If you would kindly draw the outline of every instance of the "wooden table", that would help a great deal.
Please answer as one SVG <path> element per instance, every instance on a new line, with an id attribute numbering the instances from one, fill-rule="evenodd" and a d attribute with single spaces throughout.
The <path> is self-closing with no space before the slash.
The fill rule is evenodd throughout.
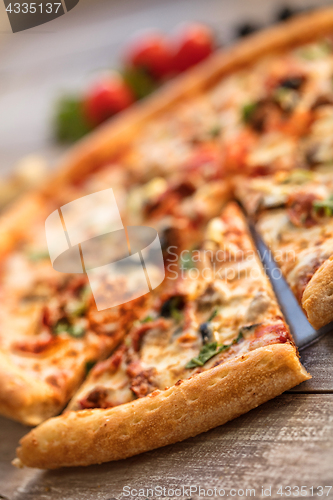
<path id="1" fill-rule="evenodd" d="M 172 488 L 186 487 L 182 498 L 204 498 L 189 487 L 225 489 L 225 496 L 240 498 L 250 496 L 263 499 L 262 487 L 270 498 L 283 498 L 279 492 L 288 493 L 288 486 L 308 486 L 304 498 L 313 498 L 310 487 L 333 485 L 333 335 L 327 335 L 315 344 L 301 351 L 302 360 L 313 378 L 270 402 L 221 427 L 187 441 L 120 462 L 88 467 L 48 472 L 26 469 L 18 470 L 10 465 L 18 440 L 29 430 L 21 425 L 0 417 L 0 499 L 21 500 L 102 500 L 119 498 L 127 485 L 132 489 L 161 487 Z M 16 35 L 9 35 L 5 28 L 0 34 L 0 110 L 0 163 L 5 171 L 23 154 L 39 151 L 52 161 L 57 160 L 62 151 L 52 143 L 50 129 L 47 125 L 50 112 L 50 105 L 61 86 L 76 87 L 88 73 L 113 62 L 120 46 L 135 29 L 146 26 L 157 26 L 168 31 L 181 20 L 197 19 L 212 23 L 226 41 L 232 38 L 232 27 L 242 19 L 254 18 L 266 23 L 280 2 L 264 0 L 175 0 L 105 1 L 81 0 L 80 5 L 69 14 L 49 25 Z M 172 492 L 166 492 L 165 498 L 172 498 Z M 294 4 L 312 3 L 295 0 Z M 333 489 L 327 498 L 333 498 Z M 324 490 L 324 499 L 328 490 Z"/>

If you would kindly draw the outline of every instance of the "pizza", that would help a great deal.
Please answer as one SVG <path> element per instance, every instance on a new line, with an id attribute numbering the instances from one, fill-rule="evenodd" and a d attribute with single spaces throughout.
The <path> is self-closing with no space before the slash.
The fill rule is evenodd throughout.
<path id="1" fill-rule="evenodd" d="M 86 465 L 124 458 L 190 437 L 223 423 L 309 378 L 299 361 L 295 346 L 252 243 L 238 207 L 232 203 L 225 208 L 220 217 L 212 219 L 208 224 L 202 245 L 196 254 L 197 268 L 189 267 L 166 293 L 159 295 L 145 316 L 138 320 L 123 343 L 109 359 L 96 365 L 64 414 L 47 421 L 24 437 L 17 452 L 20 463 L 37 468 L 54 468 L 71 465 Z"/>
<path id="2" fill-rule="evenodd" d="M 333 221 L 332 217 L 333 213 L 332 197 L 333 189 L 333 171 L 331 166 L 318 167 L 316 171 L 300 170 L 295 170 L 290 173 L 278 172 L 274 176 L 258 177 L 252 180 L 245 186 L 244 179 L 236 179 L 236 192 L 241 199 L 249 214 L 255 217 L 257 230 L 272 251 L 276 262 L 280 265 L 282 272 L 311 323 L 316 328 L 320 328 L 333 320 L 332 289 Z"/>
<path id="3" fill-rule="evenodd" d="M 237 198 L 274 252 L 292 250 L 301 258 L 298 265 L 282 259 L 281 267 L 313 325 L 318 325 L 310 310 L 328 322 L 330 297 L 329 275 L 331 259 L 329 233 L 332 140 L 329 131 L 332 118 L 333 30 L 333 10 L 325 9 L 272 28 L 218 54 L 165 87 L 142 104 L 127 111 L 86 138 L 71 151 L 63 165 L 42 188 L 20 200 L 0 221 L 1 292 L 3 311 L 0 321 L 0 413 L 25 423 L 39 426 L 23 439 L 16 463 L 46 468 L 93 463 L 121 458 L 184 439 L 226 422 L 308 378 L 301 365 L 288 328 L 255 251 L 239 208 L 228 200 Z M 47 256 L 43 221 L 55 210 L 69 202 L 112 186 L 124 226 L 150 226 L 158 231 L 164 257 L 166 280 L 152 292 L 115 308 L 98 312 L 85 275 L 65 274 L 54 271 Z M 286 220 L 284 246 L 278 233 L 278 214 Z M 313 198 L 310 213 L 306 198 L 309 192 Z M 64 415 L 49 419 L 64 409 Z M 62 437 L 67 434 L 66 447 Z"/>

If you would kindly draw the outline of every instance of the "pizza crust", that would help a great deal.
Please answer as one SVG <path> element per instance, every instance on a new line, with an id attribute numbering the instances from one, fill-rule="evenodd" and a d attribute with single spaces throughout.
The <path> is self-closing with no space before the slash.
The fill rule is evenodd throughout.
<path id="1" fill-rule="evenodd" d="M 225 423 L 252 409 L 296 385 L 310 377 L 300 363 L 296 350 L 291 344 L 285 343 L 263 347 L 227 362 L 184 381 L 164 391 L 157 391 L 144 398 L 106 410 L 99 409 L 70 412 L 45 422 L 25 436 L 20 442 L 21 446 L 17 450 L 17 458 L 13 465 L 50 469 L 72 466 L 83 466 L 126 458 L 150 450 L 186 439 Z"/>
<path id="2" fill-rule="evenodd" d="M 4 257 L 21 239 L 27 228 L 34 221 L 39 217 L 45 215 L 44 219 L 48 215 L 43 208 L 43 198 L 40 193 L 36 192 L 25 194 L 8 209 L 1 213 L 0 218 L 0 257 Z"/>
<path id="3" fill-rule="evenodd" d="M 309 321 L 314 328 L 318 329 L 332 321 L 333 315 L 333 256 L 332 256 L 322 264 L 312 277 L 305 289 L 302 298 L 302 306 L 307 316 Z"/>

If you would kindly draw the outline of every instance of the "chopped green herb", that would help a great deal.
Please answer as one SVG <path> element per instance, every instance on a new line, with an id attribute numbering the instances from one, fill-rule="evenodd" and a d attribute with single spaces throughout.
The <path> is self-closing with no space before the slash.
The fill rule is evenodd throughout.
<path id="1" fill-rule="evenodd" d="M 308 60 L 314 60 L 319 59 L 325 57 L 332 52 L 332 45 L 329 41 L 329 40 L 326 39 L 321 42 L 312 44 L 300 49 L 299 52 L 300 56 Z"/>
<path id="2" fill-rule="evenodd" d="M 200 366 L 203 366 L 207 361 L 220 352 L 221 352 L 220 348 L 225 346 L 222 346 L 218 348 L 218 346 L 217 342 L 213 342 L 203 346 L 200 351 L 198 357 L 193 358 L 186 364 L 186 368 L 192 368 Z"/>
<path id="3" fill-rule="evenodd" d="M 55 129 L 57 140 L 64 142 L 72 142 L 78 140 L 92 130 L 93 127 L 88 123 L 84 114 L 81 100 L 74 97 L 66 96 L 59 100 L 56 106 L 55 123 Z"/>
<path id="4" fill-rule="evenodd" d="M 68 321 L 64 320 L 60 320 L 55 326 L 52 331 L 57 335 L 57 334 L 66 333 L 73 337 L 78 338 L 80 338 L 84 336 L 85 332 L 85 327 L 79 324 L 70 325 Z"/>
<path id="5" fill-rule="evenodd" d="M 233 344 L 235 344 L 239 343 L 240 340 L 244 338 L 244 335 L 243 330 L 250 330 L 259 325 L 252 325 L 249 327 L 244 327 L 240 329 L 237 338 L 233 340 Z"/>
<path id="6" fill-rule="evenodd" d="M 194 263 L 190 253 L 190 255 L 186 257 L 181 255 L 179 262 L 180 266 L 180 268 L 186 271 L 196 268 L 196 264 Z"/>
<path id="7" fill-rule="evenodd" d="M 281 184 L 287 184 L 291 183 L 300 184 L 304 183 L 312 179 L 314 174 L 310 171 L 306 170 L 295 170 L 282 179 Z"/>
<path id="8" fill-rule="evenodd" d="M 90 286 L 86 285 L 81 289 L 80 294 L 80 298 L 82 301 L 86 301 L 90 298 L 91 294 L 91 290 Z"/>
<path id="9" fill-rule="evenodd" d="M 209 130 L 209 135 L 211 138 L 215 138 L 219 136 L 221 132 L 221 126 L 218 123 Z"/>
<path id="10" fill-rule="evenodd" d="M 72 326 L 71 327 L 68 332 L 69 334 L 70 335 L 77 338 L 80 338 L 84 336 L 85 332 L 86 331 L 84 326 L 77 324 L 76 324 Z"/>
<path id="11" fill-rule="evenodd" d="M 45 251 L 31 251 L 28 253 L 28 257 L 30 260 L 35 262 L 49 258 L 49 254 L 48 251 L 44 250 Z"/>
<path id="12" fill-rule="evenodd" d="M 171 309 L 171 316 L 174 320 L 178 322 L 182 320 L 183 316 L 183 315 L 176 306 Z"/>
<path id="13" fill-rule="evenodd" d="M 243 106 L 242 111 L 242 119 L 244 123 L 249 123 L 251 120 L 255 111 L 256 111 L 257 107 L 257 103 L 253 102 L 255 103 L 249 103 Z"/>
<path id="14" fill-rule="evenodd" d="M 64 320 L 61 320 L 57 322 L 57 323 L 53 328 L 53 332 L 56 334 L 64 333 L 62 332 L 68 333 L 70 326 L 68 322 Z"/>
<path id="15" fill-rule="evenodd" d="M 325 200 L 315 200 L 313 203 L 313 207 L 317 212 L 320 210 L 324 210 L 325 215 L 329 217 L 333 215 L 333 195 L 331 195 Z"/>
<path id="16" fill-rule="evenodd" d="M 229 349 L 233 345 L 238 343 L 243 337 L 242 329 L 240 330 L 236 339 L 231 342 L 233 343 L 221 345 L 219 346 L 217 342 L 214 342 L 204 345 L 201 349 L 198 356 L 190 360 L 185 367 L 186 369 L 204 366 L 204 364 L 208 361 L 213 357 L 218 354 Z"/>
<path id="17" fill-rule="evenodd" d="M 90 371 L 94 366 L 95 366 L 96 362 L 97 361 L 89 360 L 86 363 L 85 368 L 86 372 L 86 376 Z"/>
<path id="18" fill-rule="evenodd" d="M 210 316 L 207 321 L 210 322 L 216 317 L 219 311 L 218 307 L 217 309 L 216 307 Z"/>
<path id="19" fill-rule="evenodd" d="M 66 304 L 66 313 L 70 315 L 70 316 L 77 317 L 83 316 L 87 309 L 87 304 L 83 301 L 71 301 Z"/>
<path id="20" fill-rule="evenodd" d="M 153 321 L 155 319 L 151 316 L 149 315 L 147 316 L 139 322 L 144 323 L 145 323 Z"/>

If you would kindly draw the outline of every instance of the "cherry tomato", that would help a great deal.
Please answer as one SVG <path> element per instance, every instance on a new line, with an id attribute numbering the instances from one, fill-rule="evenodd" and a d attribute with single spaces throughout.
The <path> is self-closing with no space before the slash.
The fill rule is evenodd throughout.
<path id="1" fill-rule="evenodd" d="M 157 33 L 155 34 L 147 34 L 138 39 L 130 45 L 125 56 L 125 61 L 127 66 L 142 69 L 148 72 L 148 74 L 159 80 L 164 78 L 169 75 L 172 70 L 172 50 L 167 40 L 164 36 Z"/>
<path id="2" fill-rule="evenodd" d="M 210 28 L 206 26 L 198 24 L 193 24 L 188 26 L 180 33 L 178 41 L 176 44 L 173 62 L 174 69 L 179 72 L 184 71 L 200 62 L 209 56 L 213 52 L 215 43 L 214 42 L 214 35 Z"/>
<path id="3" fill-rule="evenodd" d="M 134 97 L 131 90 L 123 80 L 119 77 L 108 77 L 94 84 L 88 91 L 83 104 L 85 114 L 89 122 L 93 125 L 98 125 L 112 116 L 128 107 L 134 102 Z"/>

